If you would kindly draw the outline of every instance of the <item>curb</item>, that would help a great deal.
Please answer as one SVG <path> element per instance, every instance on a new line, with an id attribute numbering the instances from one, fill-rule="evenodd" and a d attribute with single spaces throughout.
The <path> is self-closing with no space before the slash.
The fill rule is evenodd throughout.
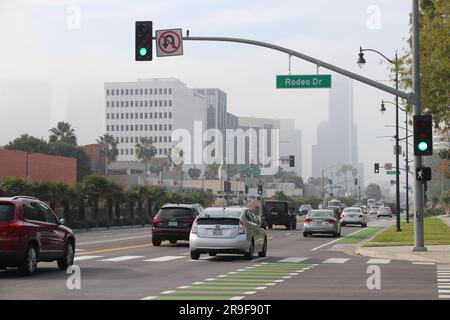
<path id="1" fill-rule="evenodd" d="M 382 253 L 376 251 L 366 250 L 368 249 L 357 248 L 355 251 L 356 254 L 360 256 L 364 256 L 374 258 L 392 259 L 397 260 L 408 261 L 413 262 L 411 261 L 422 262 L 432 262 L 438 263 L 442 262 L 431 258 L 428 258 L 410 253 L 394 253 L 390 254 Z"/>

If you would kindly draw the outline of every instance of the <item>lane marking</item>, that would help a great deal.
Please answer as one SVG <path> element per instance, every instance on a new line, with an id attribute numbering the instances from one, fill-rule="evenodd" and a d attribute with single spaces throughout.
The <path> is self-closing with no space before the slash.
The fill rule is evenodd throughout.
<path id="1" fill-rule="evenodd" d="M 330 264 L 342 264 L 348 261 L 350 259 L 348 258 L 329 258 L 324 261 L 321 263 Z"/>
<path id="2" fill-rule="evenodd" d="M 180 289 L 187 289 L 191 287 L 192 286 L 181 286 L 176 288 Z"/>
<path id="3" fill-rule="evenodd" d="M 450 293 L 450 290 L 439 290 L 439 293 Z"/>
<path id="4" fill-rule="evenodd" d="M 143 256 L 120 256 L 112 258 L 104 259 L 98 261 L 111 262 L 116 262 L 129 260 L 141 258 L 145 257 Z"/>
<path id="5" fill-rule="evenodd" d="M 331 244 L 350 236 L 359 232 L 363 231 L 365 229 L 362 229 L 349 234 L 343 237 L 340 237 L 332 241 L 331 241 L 319 246 L 312 249 L 309 251 L 315 251 Z"/>
<path id="6" fill-rule="evenodd" d="M 142 298 L 139 300 L 152 300 L 158 297 L 156 296 L 149 296 L 147 297 Z"/>
<path id="7" fill-rule="evenodd" d="M 86 255 L 91 254 L 104 253 L 118 251 L 133 249 L 140 248 L 152 247 L 154 245 L 150 244 L 144 244 L 142 245 L 137 245 L 120 247 L 116 247 L 112 248 L 95 250 L 87 251 L 82 252 L 77 255 Z"/>
<path id="8" fill-rule="evenodd" d="M 269 237 L 266 239 L 270 240 L 274 238 L 273 237 Z"/>
<path id="9" fill-rule="evenodd" d="M 283 259 L 276 262 L 285 263 L 298 263 L 306 260 L 310 258 L 296 257 L 290 257 Z"/>
<path id="10" fill-rule="evenodd" d="M 241 300 L 245 297 L 241 296 L 235 296 L 230 299 L 231 300 Z"/>
<path id="11" fill-rule="evenodd" d="M 391 259 L 369 259 L 367 262 L 367 264 L 389 264 L 391 261 Z"/>
<path id="12" fill-rule="evenodd" d="M 166 290 L 168 291 L 164 291 L 159 294 L 163 294 L 166 295 L 169 294 L 174 293 L 177 291 L 171 290 Z"/>
<path id="13" fill-rule="evenodd" d="M 442 299 L 450 299 L 450 295 L 439 295 L 439 298 Z"/>
<path id="14" fill-rule="evenodd" d="M 244 294 L 249 295 L 254 294 L 257 292 L 255 291 L 246 291 L 248 292 L 244 292 Z"/>
<path id="15" fill-rule="evenodd" d="M 82 256 L 80 257 L 76 257 L 75 256 L 74 261 L 80 261 L 92 259 L 101 258 L 104 256 Z"/>
<path id="16" fill-rule="evenodd" d="M 450 282 L 450 279 L 442 279 L 438 278 L 438 282 Z"/>
<path id="17" fill-rule="evenodd" d="M 435 265 L 435 263 L 431 262 L 417 262 L 413 261 L 412 264 L 419 265 Z"/>
<path id="18" fill-rule="evenodd" d="M 142 261 L 149 262 L 164 262 L 168 261 L 173 260 L 184 258 L 186 258 L 183 256 L 162 256 L 164 257 L 160 257 L 144 260 Z"/>
<path id="19" fill-rule="evenodd" d="M 256 287 L 255 290 L 264 290 L 268 288 L 263 286 L 261 287 Z"/>

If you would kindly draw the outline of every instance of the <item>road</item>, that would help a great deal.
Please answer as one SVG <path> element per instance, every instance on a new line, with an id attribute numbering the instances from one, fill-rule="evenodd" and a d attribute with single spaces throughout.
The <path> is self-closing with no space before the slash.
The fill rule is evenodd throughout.
<path id="1" fill-rule="evenodd" d="M 285 300 L 334 299 L 439 299 L 437 269 L 441 275 L 450 274 L 450 266 L 372 259 L 366 257 L 352 256 L 331 249 L 335 244 L 335 238 L 324 236 L 303 238 L 299 222 L 297 230 L 287 230 L 283 228 L 268 230 L 268 256 L 264 258 L 255 257 L 251 262 L 234 255 L 211 257 L 204 255 L 198 261 L 190 260 L 188 243 L 170 244 L 165 242 L 159 247 L 152 246 L 150 228 L 141 228 L 77 233 L 76 265 L 81 269 L 81 289 L 68 290 L 66 283 L 70 274 L 57 270 L 56 263 L 39 263 L 37 274 L 31 277 L 22 277 L 14 270 L 0 271 L 0 299 L 97 299 L 177 299 L 205 300 L 210 299 L 241 299 L 264 300 L 281 299 Z M 368 289 L 367 282 L 369 277 L 368 268 L 373 265 L 378 266 L 380 273 L 380 289 Z M 444 277 L 439 280 L 442 299 L 450 289 L 450 282 Z M 341 238 L 362 229 L 349 226 L 342 229 Z M 369 226 L 385 226 L 389 221 L 371 219 Z"/>

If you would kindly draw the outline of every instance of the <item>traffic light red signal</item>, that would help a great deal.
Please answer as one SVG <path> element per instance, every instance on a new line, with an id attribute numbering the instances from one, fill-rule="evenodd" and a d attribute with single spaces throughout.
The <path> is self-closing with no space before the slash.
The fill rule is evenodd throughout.
<path id="1" fill-rule="evenodd" d="M 151 61 L 153 54 L 153 43 L 152 39 L 153 31 L 152 21 L 136 21 L 135 26 L 135 61 Z"/>
<path id="2" fill-rule="evenodd" d="M 414 137 L 414 155 L 419 156 L 432 155 L 433 151 L 433 142 L 432 137 L 433 133 L 432 120 L 432 115 L 416 115 L 413 117 Z"/>

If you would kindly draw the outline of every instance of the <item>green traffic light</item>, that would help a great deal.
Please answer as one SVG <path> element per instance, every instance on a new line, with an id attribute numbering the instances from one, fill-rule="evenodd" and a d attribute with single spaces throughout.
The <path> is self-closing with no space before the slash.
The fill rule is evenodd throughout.
<path id="1" fill-rule="evenodd" d="M 143 56 L 147 55 L 147 49 L 144 47 L 143 47 L 139 49 L 139 53 L 142 57 Z"/>
<path id="2" fill-rule="evenodd" d="M 428 148 L 428 144 L 424 141 L 420 142 L 418 145 L 418 149 L 423 152 L 427 150 Z"/>

